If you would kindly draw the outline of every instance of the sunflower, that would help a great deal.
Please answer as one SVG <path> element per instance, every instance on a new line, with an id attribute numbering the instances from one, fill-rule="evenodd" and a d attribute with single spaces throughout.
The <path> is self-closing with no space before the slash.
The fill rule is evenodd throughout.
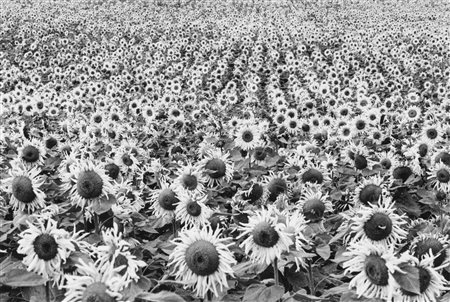
<path id="1" fill-rule="evenodd" d="M 369 151 L 367 147 L 362 143 L 355 144 L 352 140 L 344 149 L 344 160 L 355 168 L 359 170 L 362 170 L 366 168 L 369 168 Z"/>
<path id="2" fill-rule="evenodd" d="M 10 172 L 10 178 L 6 179 L 2 185 L 7 193 L 11 193 L 10 202 L 14 210 L 33 212 L 38 209 L 45 207 L 45 193 L 39 189 L 43 184 L 45 180 L 42 176 L 39 176 L 41 171 L 40 171 L 35 167 L 28 170 L 23 165 L 17 165 Z"/>
<path id="3" fill-rule="evenodd" d="M 382 245 L 373 245 L 370 241 L 362 240 L 349 246 L 348 251 L 343 254 L 350 259 L 342 264 L 345 269 L 345 273 L 358 273 L 352 279 L 349 284 L 349 288 L 356 288 L 356 292 L 359 297 L 364 296 L 368 298 L 373 298 L 384 299 L 387 301 L 391 301 L 398 286 L 393 276 L 394 272 L 402 272 L 398 265 L 409 261 L 412 257 L 405 253 L 398 259 L 394 254 L 394 246 L 387 247 Z"/>
<path id="4" fill-rule="evenodd" d="M 134 190 L 131 181 L 127 181 L 121 184 L 122 188 L 119 188 L 116 197 L 116 203 L 112 205 L 111 209 L 116 217 L 123 219 L 129 218 L 131 214 L 139 212 L 143 208 L 145 204 L 141 196 L 141 192 L 138 190 Z"/>
<path id="5" fill-rule="evenodd" d="M 176 192 L 176 188 L 173 184 L 169 184 L 165 178 L 161 178 L 159 182 L 161 188 L 152 192 L 150 196 L 151 204 L 150 208 L 153 210 L 155 216 L 164 220 L 162 221 L 168 222 L 172 220 L 175 216 L 176 204 L 180 201 Z"/>
<path id="6" fill-rule="evenodd" d="M 355 190 L 353 196 L 354 205 L 364 204 L 362 205 L 374 204 L 379 203 L 377 202 L 388 194 L 388 190 L 386 184 L 385 185 L 383 179 L 380 175 L 376 175 L 369 178 L 363 178 Z"/>
<path id="7" fill-rule="evenodd" d="M 75 250 L 74 245 L 70 239 L 69 233 L 63 229 L 58 229 L 56 221 L 49 219 L 45 225 L 40 219 L 38 227 L 28 222 L 29 228 L 21 233 L 20 234 L 21 239 L 18 242 L 19 246 L 17 252 L 21 254 L 26 255 L 22 261 L 27 267 L 27 271 L 32 271 L 41 275 L 46 279 L 50 279 L 60 273 L 61 269 L 61 263 L 64 263 L 68 257 L 71 251 Z"/>
<path id="8" fill-rule="evenodd" d="M 147 265 L 144 261 L 136 259 L 136 256 L 131 254 L 129 243 L 122 239 L 122 233 L 118 231 L 118 226 L 115 222 L 112 228 L 102 231 L 102 237 L 105 244 L 94 247 L 94 253 L 96 257 L 96 266 L 102 271 L 106 271 L 111 265 L 115 268 L 120 267 L 123 269 L 116 271 L 120 277 L 123 287 L 127 287 L 129 283 L 133 281 L 137 282 L 140 279 L 137 273 L 139 269 Z"/>
<path id="9" fill-rule="evenodd" d="M 290 190 L 289 182 L 287 180 L 287 176 L 284 172 L 280 172 L 276 173 L 269 171 L 269 175 L 264 176 L 264 185 L 265 185 L 268 192 L 268 201 L 273 202 L 279 197 L 282 196 L 286 196 L 289 194 Z"/>
<path id="10" fill-rule="evenodd" d="M 41 165 L 44 163 L 44 159 L 46 155 L 46 150 L 44 144 L 40 140 L 34 139 L 26 140 L 23 142 L 21 147 L 19 147 L 17 151 L 19 156 L 17 159 L 28 167 L 32 167 L 37 165 Z"/>
<path id="11" fill-rule="evenodd" d="M 378 244 L 386 246 L 394 246 L 403 239 L 404 239 L 408 232 L 402 229 L 402 227 L 406 222 L 403 217 L 395 213 L 394 204 L 391 199 L 385 198 L 377 203 L 379 204 L 369 204 L 369 206 L 362 206 L 358 210 L 358 214 L 353 219 L 351 226 L 351 231 L 354 235 L 352 242 L 364 240 L 372 242 L 374 244 Z"/>
<path id="12" fill-rule="evenodd" d="M 431 123 L 428 125 L 424 125 L 422 128 L 421 135 L 421 139 L 429 144 L 433 146 L 442 141 L 443 139 L 443 135 L 444 133 L 440 126 L 436 123 Z"/>
<path id="13" fill-rule="evenodd" d="M 435 256 L 429 254 L 425 254 L 422 260 L 414 259 L 415 266 L 419 271 L 419 280 L 420 284 L 419 287 L 420 294 L 410 292 L 400 288 L 397 293 L 396 299 L 401 302 L 432 302 L 441 301 L 437 299 L 441 296 L 443 291 L 450 289 L 445 286 L 447 282 L 443 275 L 439 273 L 438 268 L 435 268 L 433 264 L 435 261 Z"/>
<path id="14" fill-rule="evenodd" d="M 450 248 L 449 239 L 447 235 L 439 234 L 420 234 L 416 236 L 411 244 L 410 250 L 414 256 L 421 260 L 430 253 L 434 256 L 433 266 L 437 267 L 441 266 L 446 263 L 448 264 L 450 260 Z"/>
<path id="15" fill-rule="evenodd" d="M 74 163 L 70 166 L 70 172 L 65 173 L 62 177 L 63 183 L 62 187 L 64 191 L 69 191 L 71 200 L 74 205 L 84 208 L 86 204 L 91 205 L 96 202 L 100 202 L 109 196 L 114 194 L 115 190 L 107 174 L 105 169 L 98 167 L 92 160 L 82 160 Z"/>
<path id="16" fill-rule="evenodd" d="M 117 301 L 121 301 L 122 296 L 120 293 L 123 289 L 125 284 L 123 282 L 118 272 L 120 272 L 124 267 L 122 266 L 115 268 L 111 265 L 101 268 L 95 265 L 89 264 L 80 259 L 80 263 L 77 265 L 77 269 L 80 275 L 66 275 L 67 283 L 63 287 L 66 291 L 65 296 L 62 302 L 96 301 L 105 301 L 110 302 Z"/>
<path id="17" fill-rule="evenodd" d="M 207 195 L 199 194 L 190 194 L 186 192 L 179 194 L 179 200 L 180 200 L 176 206 L 175 213 L 176 218 L 188 228 L 196 226 L 196 227 L 203 228 L 209 224 L 209 219 L 213 213 L 213 212 L 206 204 L 208 197 Z"/>
<path id="18" fill-rule="evenodd" d="M 254 213 L 248 217 L 249 221 L 238 228 L 243 233 L 237 238 L 248 237 L 239 245 L 244 248 L 246 254 L 249 254 L 252 261 L 269 265 L 276 259 L 280 258 L 282 253 L 289 250 L 289 246 L 294 243 L 285 230 L 287 226 L 282 223 L 279 223 L 277 214 L 274 208 L 270 207 L 267 209 L 262 209 Z"/>
<path id="19" fill-rule="evenodd" d="M 310 222 L 318 222 L 322 220 L 326 212 L 332 212 L 333 208 L 332 204 L 328 197 L 327 193 L 323 193 L 319 186 L 314 185 L 310 185 L 302 190 L 300 198 L 296 206 L 302 212 L 306 219 Z"/>
<path id="20" fill-rule="evenodd" d="M 330 174 L 328 170 L 321 164 L 323 163 L 312 163 L 310 160 L 309 162 L 306 166 L 302 167 L 301 171 L 299 173 L 299 177 L 304 184 L 316 184 L 321 185 L 330 181 Z"/>
<path id="21" fill-rule="evenodd" d="M 293 211 L 285 213 L 285 232 L 292 235 L 293 240 L 295 248 L 295 262 L 298 270 L 306 266 L 305 260 L 304 259 L 304 255 L 307 253 L 304 251 L 304 247 L 307 242 L 304 233 L 308 222 L 305 217 L 300 211 L 296 210 L 297 211 Z"/>
<path id="22" fill-rule="evenodd" d="M 115 152 L 114 158 L 114 162 L 118 167 L 119 165 L 120 170 L 125 173 L 131 175 L 138 169 L 138 164 L 139 164 L 138 160 L 135 156 L 128 148 L 121 146 Z"/>
<path id="23" fill-rule="evenodd" d="M 399 160 L 397 155 L 392 151 L 387 151 L 383 152 L 379 153 L 381 154 L 377 154 L 377 160 L 372 163 L 374 165 L 380 165 L 383 170 L 384 171 L 392 173 L 391 172 L 393 167 L 397 167 L 398 165 Z"/>
<path id="24" fill-rule="evenodd" d="M 269 195 L 269 192 L 266 185 L 265 187 L 261 182 L 253 182 L 247 190 L 242 191 L 242 192 L 239 196 L 239 200 L 244 203 L 253 204 L 260 204 L 264 203 L 267 199 Z"/>
<path id="25" fill-rule="evenodd" d="M 188 164 L 180 167 L 177 172 L 177 176 L 174 181 L 175 186 L 177 191 L 185 191 L 193 193 L 203 194 L 205 191 L 204 183 L 206 182 L 205 178 L 198 167 L 188 163 Z"/>
<path id="26" fill-rule="evenodd" d="M 430 170 L 429 172 L 428 170 L 429 180 L 434 189 L 448 193 L 450 193 L 450 167 L 445 164 L 441 162 L 439 162 L 439 163 L 431 165 Z"/>
<path id="27" fill-rule="evenodd" d="M 219 150 L 209 150 L 206 155 L 206 158 L 201 161 L 200 165 L 203 171 L 203 175 L 206 177 L 208 185 L 211 186 L 218 185 L 222 181 L 230 181 L 232 177 L 233 173 L 233 163 L 229 157 L 229 153 L 223 153 Z"/>
<path id="28" fill-rule="evenodd" d="M 170 255 L 168 265 L 172 267 L 176 279 L 184 284 L 186 288 L 194 288 L 195 292 L 198 296 L 203 298 L 207 296 L 208 292 L 212 292 L 215 296 L 219 296 L 219 290 L 222 291 L 228 287 L 227 276 L 233 276 L 234 274 L 232 267 L 236 262 L 228 247 L 233 244 L 231 238 L 220 238 L 220 227 L 214 231 L 209 227 L 200 229 L 196 228 L 181 231 L 178 237 L 173 242 L 176 246 Z M 226 242 L 232 242 L 227 245 Z"/>
<path id="29" fill-rule="evenodd" d="M 411 105 L 405 110 L 404 115 L 405 119 L 410 122 L 414 122 L 418 121 L 421 117 L 422 116 L 422 112 L 420 108 L 414 105 Z"/>
<path id="30" fill-rule="evenodd" d="M 261 135 L 262 134 L 259 127 L 257 127 L 255 121 L 251 122 L 247 122 L 242 124 L 237 131 L 235 140 L 234 141 L 236 146 L 246 151 L 252 150 L 261 145 L 262 144 Z"/>

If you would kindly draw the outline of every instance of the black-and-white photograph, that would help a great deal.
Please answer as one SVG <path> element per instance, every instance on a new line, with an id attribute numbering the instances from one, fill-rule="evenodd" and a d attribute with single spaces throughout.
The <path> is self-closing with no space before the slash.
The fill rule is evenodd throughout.
<path id="1" fill-rule="evenodd" d="M 0 0 L 0 302 L 450 302 L 450 0 Z"/>

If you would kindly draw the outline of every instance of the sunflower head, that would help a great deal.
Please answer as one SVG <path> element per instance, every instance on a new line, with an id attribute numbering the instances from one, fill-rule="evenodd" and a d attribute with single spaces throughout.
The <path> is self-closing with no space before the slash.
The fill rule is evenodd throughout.
<path id="1" fill-rule="evenodd" d="M 119 174 L 120 170 L 119 166 L 114 163 L 110 163 L 105 166 L 106 174 L 113 179 L 117 179 L 117 178 Z"/>
<path id="2" fill-rule="evenodd" d="M 16 176 L 12 181 L 12 193 L 16 199 L 26 204 L 33 202 L 33 201 L 36 197 L 36 195 L 33 189 L 32 181 L 27 177 L 25 176 Z"/>
<path id="3" fill-rule="evenodd" d="M 286 182 L 283 178 L 279 177 L 275 177 L 268 183 L 267 187 L 269 194 L 270 192 L 269 199 L 270 201 L 274 201 L 279 195 L 287 192 L 288 188 L 288 186 Z"/>
<path id="4" fill-rule="evenodd" d="M 190 200 L 186 206 L 186 210 L 188 214 L 194 217 L 198 217 L 201 213 L 201 207 L 196 201 L 192 200 L 191 201 Z"/>
<path id="5" fill-rule="evenodd" d="M 103 187 L 103 181 L 100 175 L 99 175 L 94 171 L 88 170 L 86 171 L 82 171 L 78 176 L 77 187 L 77 191 L 80 196 L 86 199 L 91 199 L 99 197 L 102 193 Z"/>
<path id="6" fill-rule="evenodd" d="M 380 186 L 373 184 L 368 184 L 362 188 L 359 194 L 359 201 L 366 205 L 370 203 L 374 203 L 378 202 L 378 201 L 382 195 L 382 189 Z"/>
<path id="7" fill-rule="evenodd" d="M 212 243 L 206 240 L 197 240 L 188 247 L 185 254 L 186 265 L 188 266 L 191 271 L 200 276 L 205 276 L 210 275 L 217 271 L 220 263 L 219 253 L 215 247 Z"/>
<path id="8" fill-rule="evenodd" d="M 34 250 L 38 257 L 44 261 L 48 261 L 56 257 L 56 256 L 58 252 L 58 245 L 55 239 L 52 235 L 44 233 L 39 235 L 35 238 L 35 239 L 33 243 Z"/>
<path id="9" fill-rule="evenodd" d="M 252 186 L 251 190 L 242 194 L 243 199 L 248 201 L 249 203 L 253 203 L 260 199 L 264 194 L 264 187 L 260 184 L 256 183 Z"/>
<path id="10" fill-rule="evenodd" d="M 279 237 L 278 233 L 273 226 L 269 223 L 265 221 L 261 222 L 255 226 L 252 232 L 253 241 L 258 245 L 264 247 L 269 248 L 277 244 Z"/>
<path id="11" fill-rule="evenodd" d="M 324 177 L 322 173 L 322 172 L 317 169 L 313 168 L 311 168 L 307 170 L 302 174 L 301 178 L 304 183 L 315 183 L 319 184 L 323 183 Z"/>
<path id="12" fill-rule="evenodd" d="M 392 231 L 393 224 L 391 218 L 387 214 L 383 213 L 379 213 L 375 212 L 364 224 L 364 232 L 368 238 L 375 241 L 379 241 L 385 239 L 389 237 Z"/>
<path id="13" fill-rule="evenodd" d="M 305 217 L 305 219 L 310 221 L 311 222 L 317 222 L 321 220 L 326 210 L 326 206 L 323 201 L 319 198 L 314 197 L 305 201 L 303 207 L 303 213 Z"/>
<path id="14" fill-rule="evenodd" d="M 82 296 L 82 302 L 112 302 L 116 301 L 114 297 L 112 297 L 107 293 L 108 289 L 108 288 L 104 283 L 100 282 L 94 282 L 86 287 Z"/>
<path id="15" fill-rule="evenodd" d="M 433 263 L 434 266 L 440 266 L 444 262 L 447 257 L 447 251 L 442 243 L 439 239 L 432 237 L 425 237 L 420 240 L 415 244 L 414 249 L 414 255 L 419 259 L 425 256 L 431 251 L 432 254 L 436 256 Z"/>
<path id="16" fill-rule="evenodd" d="M 224 161 L 218 158 L 213 158 L 208 161 L 207 161 L 205 165 L 205 169 L 209 171 L 207 173 L 211 179 L 218 179 L 225 176 L 226 174 L 226 165 Z"/>
<path id="17" fill-rule="evenodd" d="M 370 254 L 365 260 L 364 267 L 367 277 L 370 281 L 372 283 L 379 286 L 384 286 L 388 285 L 389 277 L 389 272 L 384 259 L 378 255 L 374 254 Z"/>
<path id="18" fill-rule="evenodd" d="M 399 179 L 405 182 L 413 173 L 410 167 L 406 166 L 401 166 L 397 167 L 392 171 L 394 179 Z"/>
<path id="19" fill-rule="evenodd" d="M 175 210 L 176 206 L 176 205 L 179 201 L 179 200 L 176 196 L 175 192 L 171 189 L 170 188 L 166 188 L 161 191 L 158 197 L 158 202 L 161 207 L 165 210 L 171 211 Z"/>
<path id="20" fill-rule="evenodd" d="M 39 149 L 32 145 L 28 145 L 24 147 L 21 154 L 21 158 L 26 162 L 31 163 L 37 162 L 40 156 L 40 152 Z"/>
<path id="21" fill-rule="evenodd" d="M 198 184 L 198 180 L 196 176 L 191 174 L 183 174 L 181 178 L 181 182 L 184 188 L 188 189 L 186 190 L 191 190 L 191 191 L 196 189 Z"/>

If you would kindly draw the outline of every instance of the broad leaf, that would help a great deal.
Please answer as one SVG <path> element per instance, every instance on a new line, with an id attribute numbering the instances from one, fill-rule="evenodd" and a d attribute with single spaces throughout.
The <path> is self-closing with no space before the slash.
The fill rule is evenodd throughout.
<path id="1" fill-rule="evenodd" d="M 152 302 L 185 302 L 185 300 L 181 297 L 175 293 L 167 291 L 160 291 L 162 292 L 154 293 L 142 293 L 136 296 L 136 298 L 142 300 Z"/>
<path id="2" fill-rule="evenodd" d="M 7 286 L 14 287 L 30 287 L 42 285 L 46 283 L 46 280 L 41 276 L 37 274 L 32 272 L 28 272 L 27 270 L 23 269 L 13 269 L 4 274 L 0 279 L 0 283 Z"/>
<path id="3" fill-rule="evenodd" d="M 242 301 L 245 302 L 252 302 L 256 301 L 261 302 L 273 302 L 279 300 L 283 296 L 284 292 L 284 288 L 279 285 L 275 285 L 268 287 L 264 285 L 260 284 L 253 284 L 247 288 Z"/>
<path id="4" fill-rule="evenodd" d="M 393 274 L 393 276 L 402 289 L 409 292 L 420 295 L 420 288 L 419 269 L 416 267 L 408 264 L 404 264 L 400 266 L 399 266 L 402 271 L 404 271 L 404 273 L 397 271 Z"/>

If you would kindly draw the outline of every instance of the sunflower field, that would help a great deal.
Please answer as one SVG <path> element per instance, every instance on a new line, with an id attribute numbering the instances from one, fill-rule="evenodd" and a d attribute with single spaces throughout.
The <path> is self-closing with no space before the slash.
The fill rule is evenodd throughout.
<path id="1" fill-rule="evenodd" d="M 11 302 L 239 302 L 450 302 L 450 1 L 278 0 L 3 0 L 0 4 L 0 301 Z"/>

